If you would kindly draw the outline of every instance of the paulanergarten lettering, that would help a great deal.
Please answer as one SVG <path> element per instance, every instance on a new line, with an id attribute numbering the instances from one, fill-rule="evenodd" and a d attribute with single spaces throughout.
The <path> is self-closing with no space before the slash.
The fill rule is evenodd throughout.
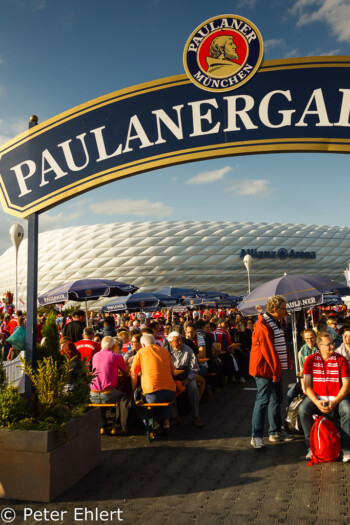
<path id="1" fill-rule="evenodd" d="M 79 134 L 42 151 L 40 161 L 28 158 L 10 168 L 18 187 L 18 197 L 22 198 L 33 191 L 53 183 L 54 181 L 67 177 L 67 185 L 70 179 L 74 182 L 76 173 L 96 163 L 103 169 L 103 162 L 114 157 L 123 157 L 137 149 L 154 148 L 158 145 L 166 143 L 170 133 L 178 141 L 180 150 L 182 140 L 186 141 L 186 148 L 190 139 L 207 135 L 224 133 L 226 142 L 238 141 L 241 130 L 252 131 L 260 128 L 341 127 L 350 127 L 350 89 L 339 89 L 332 93 L 332 103 L 336 99 L 338 109 L 336 119 L 331 122 L 327 110 L 327 101 L 321 88 L 317 88 L 310 93 L 305 93 L 304 104 L 297 109 L 293 106 L 293 95 L 291 89 L 270 91 L 259 100 L 245 94 L 233 95 L 194 101 L 172 107 L 168 114 L 162 109 L 151 110 L 145 120 L 134 114 L 116 130 L 113 126 L 104 125 L 91 129 L 82 130 Z M 107 150 L 106 142 L 110 143 L 117 133 L 124 138 L 114 143 L 114 147 Z M 182 122 L 191 118 L 191 130 L 186 132 Z M 250 67 L 248 63 L 238 75 L 247 73 Z M 253 107 L 257 112 L 258 118 L 252 115 Z M 229 81 L 226 78 L 217 82 Z"/>

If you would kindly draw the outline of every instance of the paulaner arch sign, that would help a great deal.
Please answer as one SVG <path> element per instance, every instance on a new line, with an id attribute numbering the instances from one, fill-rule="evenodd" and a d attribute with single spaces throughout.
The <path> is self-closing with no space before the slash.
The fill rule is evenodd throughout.
<path id="1" fill-rule="evenodd" d="M 181 163 L 224 156 L 279 152 L 325 152 L 350 153 L 350 56 L 313 57 L 266 61 L 259 66 L 262 56 L 262 40 L 253 24 L 239 16 L 224 15 L 203 23 L 191 36 L 185 48 L 185 66 L 188 74 L 165 78 L 112 93 L 83 104 L 38 125 L 0 147 L 0 198 L 4 211 L 19 217 L 27 217 L 35 212 L 42 212 L 72 197 L 112 181 L 150 170 Z M 229 56 L 240 57 L 236 61 Z"/>

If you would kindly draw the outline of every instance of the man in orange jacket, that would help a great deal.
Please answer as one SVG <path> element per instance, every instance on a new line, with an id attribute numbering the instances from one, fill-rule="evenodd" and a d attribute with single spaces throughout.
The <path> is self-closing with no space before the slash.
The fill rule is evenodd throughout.
<path id="1" fill-rule="evenodd" d="M 258 450 L 265 446 L 263 439 L 265 414 L 268 409 L 269 433 L 269 441 L 273 442 L 290 441 L 294 438 L 281 430 L 282 422 L 280 408 L 283 398 L 283 394 L 281 377 L 283 369 L 291 369 L 285 334 L 280 322 L 286 316 L 286 300 L 283 296 L 275 295 L 268 299 L 266 307 L 266 314 L 259 315 L 254 327 L 249 368 L 250 375 L 254 376 L 257 386 L 257 394 L 252 417 L 252 432 L 251 445 Z"/>

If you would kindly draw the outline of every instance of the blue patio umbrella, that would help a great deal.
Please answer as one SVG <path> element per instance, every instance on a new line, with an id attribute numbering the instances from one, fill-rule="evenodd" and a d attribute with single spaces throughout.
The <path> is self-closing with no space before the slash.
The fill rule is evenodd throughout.
<path id="1" fill-rule="evenodd" d="M 295 312 L 304 308 L 310 308 L 323 303 L 323 296 L 327 293 L 334 293 L 338 292 L 342 295 L 350 295 L 350 289 L 345 285 L 327 278 L 313 275 L 302 274 L 286 275 L 270 281 L 258 287 L 249 294 L 238 304 L 238 308 L 241 313 L 245 315 L 256 315 L 261 312 L 265 312 L 267 300 L 274 295 L 283 295 L 286 299 L 287 312 L 292 313 L 292 322 L 293 342 L 296 371 L 298 371 L 297 342 Z"/>
<path id="2" fill-rule="evenodd" d="M 177 298 L 192 297 L 198 297 L 198 290 L 194 289 L 185 288 L 173 287 L 167 287 L 156 291 L 155 294 L 160 294 L 169 296 Z"/>
<path id="3" fill-rule="evenodd" d="M 345 285 L 327 278 L 313 275 L 302 274 L 288 275 L 286 274 L 279 278 L 269 281 L 258 287 L 249 294 L 245 296 L 238 306 L 239 311 L 245 315 L 256 315 L 261 312 L 265 312 L 268 298 L 274 295 L 281 295 L 285 297 L 287 302 L 287 311 L 289 312 L 311 307 L 322 303 L 324 294 L 337 292 L 343 295 L 350 295 L 350 289 Z"/>
<path id="4" fill-rule="evenodd" d="M 179 303 L 176 298 L 167 296 L 163 294 L 143 292 L 139 292 L 124 298 L 118 298 L 103 306 L 101 311 L 108 312 L 114 312 L 126 310 L 131 311 L 138 311 L 142 310 L 147 307 L 170 307 L 174 306 Z"/>
<path id="5" fill-rule="evenodd" d="M 181 301 L 181 305 L 188 308 L 194 308 L 198 306 L 207 307 L 214 307 L 216 306 L 216 302 L 214 299 L 202 297 L 187 297 Z"/>
<path id="6" fill-rule="evenodd" d="M 236 296 L 230 296 L 226 293 L 226 297 L 220 297 L 221 294 L 217 294 L 217 296 L 199 297 L 187 297 L 181 301 L 181 306 L 192 307 L 199 307 L 201 306 L 207 308 L 231 308 L 236 306 L 240 300 L 240 297 Z"/>
<path id="7" fill-rule="evenodd" d="M 323 297 L 323 304 L 327 306 L 342 305 L 345 303 L 343 301 L 339 294 L 324 294 Z"/>
<path id="8" fill-rule="evenodd" d="M 220 299 L 228 296 L 228 294 L 219 292 L 211 291 L 206 291 L 194 289 L 173 287 L 168 287 L 157 291 L 154 293 L 159 293 L 179 298 L 185 298 L 189 297 L 193 298 L 195 297 L 215 299 Z"/>
<path id="9" fill-rule="evenodd" d="M 224 298 L 229 297 L 229 294 L 215 291 L 207 291 L 199 290 L 201 291 L 197 291 L 197 296 L 200 297 L 210 298 L 212 300 L 219 300 Z"/>
<path id="10" fill-rule="evenodd" d="M 69 300 L 76 301 L 84 301 L 97 299 L 100 297 L 105 297 L 126 296 L 135 292 L 139 288 L 136 286 L 116 281 L 103 279 L 79 279 L 81 280 L 72 281 L 58 286 L 42 294 L 38 298 L 39 304 L 43 305 L 63 303 Z"/>
<path id="11" fill-rule="evenodd" d="M 240 302 L 241 298 L 242 297 L 236 296 L 228 296 L 221 299 L 216 300 L 216 307 L 219 308 L 229 308 L 236 307 L 239 302 Z"/>

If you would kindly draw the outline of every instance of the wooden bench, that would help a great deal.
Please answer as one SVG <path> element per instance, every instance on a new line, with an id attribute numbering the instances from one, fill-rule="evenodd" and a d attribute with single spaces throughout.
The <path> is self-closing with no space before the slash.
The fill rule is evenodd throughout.
<path id="1" fill-rule="evenodd" d="M 154 425 L 153 408 L 158 407 L 168 407 L 172 405 L 175 401 L 168 401 L 170 402 L 156 403 L 140 403 L 135 405 L 144 409 L 144 415 L 146 423 L 146 438 L 148 444 L 154 439 Z"/>
<path id="2" fill-rule="evenodd" d="M 144 415 L 146 423 L 146 438 L 148 444 L 154 439 L 154 419 L 152 409 L 156 407 L 167 407 L 173 404 L 174 401 L 168 401 L 170 402 L 158 403 L 136 403 L 135 407 L 144 409 Z M 91 403 L 87 405 L 90 407 L 109 408 L 115 408 L 115 403 Z"/>

